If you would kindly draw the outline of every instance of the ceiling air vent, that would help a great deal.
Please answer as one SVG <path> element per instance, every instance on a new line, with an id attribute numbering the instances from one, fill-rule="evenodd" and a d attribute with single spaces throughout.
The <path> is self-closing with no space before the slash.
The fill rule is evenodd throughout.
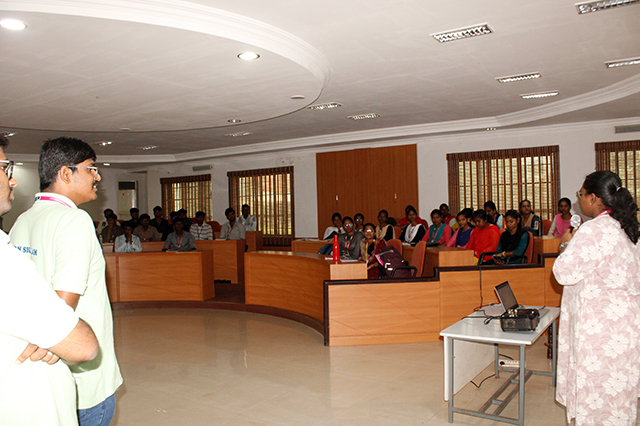
<path id="1" fill-rule="evenodd" d="M 640 124 L 636 125 L 620 126 L 615 126 L 615 132 L 616 134 L 621 133 L 627 133 L 640 132 Z"/>

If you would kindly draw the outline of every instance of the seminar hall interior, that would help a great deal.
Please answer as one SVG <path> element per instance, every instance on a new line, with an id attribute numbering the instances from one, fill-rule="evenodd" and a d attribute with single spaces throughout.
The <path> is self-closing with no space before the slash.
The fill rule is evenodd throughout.
<path id="1" fill-rule="evenodd" d="M 640 186 L 640 3 L 588 5 L 564 0 L 540 0 L 530 4 L 494 0 L 486 2 L 352 1 L 297 2 L 129 1 L 106 0 L 46 3 L 0 1 L 0 19 L 12 18 L 27 24 L 21 32 L 2 28 L 0 131 L 12 134 L 6 155 L 17 163 L 14 209 L 2 218 L 6 232 L 38 193 L 37 158 L 42 141 L 62 135 L 81 138 L 96 150 L 100 176 L 97 200 L 82 206 L 98 223 L 104 221 L 103 210 L 111 207 L 121 219 L 129 219 L 122 196 L 135 184 L 135 206 L 151 216 L 154 206 L 186 206 L 186 196 L 165 189 L 188 181 L 207 182 L 206 221 L 227 222 L 224 212 L 231 204 L 239 214 L 245 199 L 258 217 L 262 252 L 218 241 L 178 260 L 173 253 L 116 254 L 105 247 L 108 286 L 113 304 L 116 349 L 125 384 L 118 390 L 114 425 L 449 425 L 445 386 L 444 344 L 438 333 L 483 304 L 497 302 L 492 287 L 508 279 L 521 304 L 558 307 L 562 291 L 550 272 L 557 252 L 557 239 L 536 239 L 530 264 L 479 268 L 427 248 L 421 277 L 374 283 L 349 263 L 341 269 L 308 251 L 329 225 L 333 211 L 352 217 L 359 212 L 376 225 L 379 209 L 400 220 L 411 203 L 423 219 L 445 202 L 454 214 L 493 198 L 502 214 L 526 197 L 542 219 L 553 219 L 559 197 L 572 199 L 574 212 L 580 214 L 575 195 L 586 175 L 597 169 L 615 170 L 638 198 Z M 533 376 L 526 384 L 525 425 L 560 425 L 566 422 L 549 377 Z M 508 378 L 504 371 L 494 380 L 492 359 L 482 352 L 479 369 L 455 386 L 455 405 L 477 410 Z M 287 171 L 290 185 L 286 213 L 274 213 L 261 204 L 267 185 L 252 192 L 236 182 L 270 170 Z M 527 368 L 550 370 L 546 334 L 527 349 Z M 452 424 L 497 425 L 497 421 L 455 414 Z M 518 348 L 500 345 L 500 354 L 518 360 Z M 518 418 L 517 396 L 501 414 Z M 258 56 L 246 61 L 238 56 L 250 51 Z M 301 255 L 276 255 L 300 249 Z M 278 226 L 265 218 L 281 218 Z"/>

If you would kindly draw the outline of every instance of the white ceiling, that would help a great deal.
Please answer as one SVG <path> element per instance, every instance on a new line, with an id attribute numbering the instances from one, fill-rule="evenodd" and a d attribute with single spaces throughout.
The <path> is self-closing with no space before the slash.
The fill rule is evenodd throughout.
<path id="1" fill-rule="evenodd" d="M 195 159 L 341 141 L 353 142 L 510 127 L 640 117 L 640 66 L 605 69 L 604 61 L 640 57 L 640 4 L 578 16 L 573 0 L 512 1 L 336 0 L 313 1 L 293 0 L 194 1 L 158 0 L 36 0 L 0 1 L 0 17 L 25 20 L 29 28 L 19 33 L 0 28 L 0 131 L 13 131 L 11 153 L 37 154 L 43 139 L 64 135 L 79 137 L 90 143 L 109 139 L 113 145 L 95 148 L 100 160 L 133 164 Z M 440 44 L 430 34 L 488 22 L 494 34 Z M 538 71 L 541 79 L 505 84 L 497 83 L 497 77 Z M 524 101 L 518 94 L 558 89 L 560 96 Z M 308 110 L 309 104 L 339 101 L 343 107 L 320 111 Z M 239 60 L 235 55 L 251 49 L 262 56 L 252 63 Z M 365 113 L 379 113 L 378 119 L 354 121 L 345 117 Z M 226 133 L 253 132 L 247 136 L 231 138 Z M 144 145 L 158 145 L 152 152 L 138 149 Z M 305 100 L 291 100 L 293 95 L 304 95 Z M 229 124 L 230 119 L 243 120 L 240 124 Z"/>

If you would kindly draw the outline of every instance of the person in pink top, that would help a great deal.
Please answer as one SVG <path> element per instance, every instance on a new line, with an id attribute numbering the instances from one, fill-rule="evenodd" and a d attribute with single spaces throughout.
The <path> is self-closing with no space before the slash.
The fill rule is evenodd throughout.
<path id="1" fill-rule="evenodd" d="M 552 224 L 548 233 L 549 236 L 554 236 L 559 238 L 563 236 L 566 231 L 571 227 L 570 220 L 572 216 L 571 211 L 571 201 L 567 198 L 561 198 L 558 203 L 558 208 L 559 214 L 554 217 Z"/>

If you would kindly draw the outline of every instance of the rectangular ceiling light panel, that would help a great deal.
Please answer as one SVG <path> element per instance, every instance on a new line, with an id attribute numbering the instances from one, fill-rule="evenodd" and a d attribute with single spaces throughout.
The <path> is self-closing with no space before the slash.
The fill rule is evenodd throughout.
<path id="1" fill-rule="evenodd" d="M 626 6 L 634 4 L 640 3 L 640 0 L 604 0 L 600 1 L 594 1 L 574 4 L 579 14 L 582 14 L 600 11 L 617 7 Z"/>
<path id="2" fill-rule="evenodd" d="M 640 65 L 640 57 L 638 58 L 634 58 L 619 60 L 613 61 L 609 61 L 605 62 L 605 66 L 608 68 L 613 68 L 622 66 L 639 65 Z"/>
<path id="3" fill-rule="evenodd" d="M 496 78 L 497 82 L 504 83 L 521 81 L 540 78 L 541 74 L 537 72 L 533 73 L 531 73 L 518 75 L 508 76 Z"/>
<path id="4" fill-rule="evenodd" d="M 548 92 L 543 92 L 527 94 L 521 94 L 520 96 L 524 99 L 529 99 L 542 98 L 556 96 L 560 93 L 557 91 L 546 91 Z"/>
<path id="5" fill-rule="evenodd" d="M 452 41 L 484 35 L 494 33 L 486 23 L 465 28 L 438 33 L 432 34 L 430 35 L 437 40 L 442 43 Z"/>

